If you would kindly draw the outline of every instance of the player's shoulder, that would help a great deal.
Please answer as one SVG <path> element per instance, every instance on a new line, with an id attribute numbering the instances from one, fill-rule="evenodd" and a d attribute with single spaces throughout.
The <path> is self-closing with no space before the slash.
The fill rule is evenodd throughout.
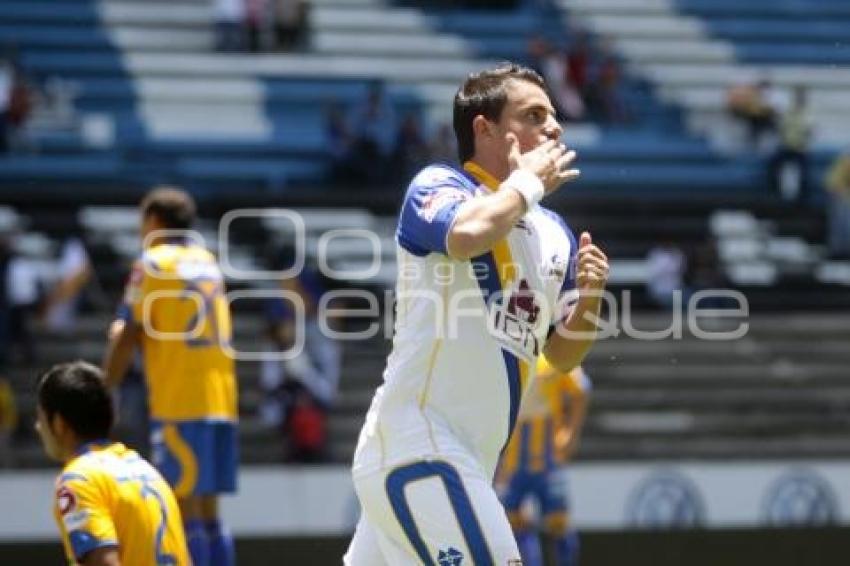
<path id="1" fill-rule="evenodd" d="M 89 452 L 78 456 L 66 464 L 56 478 L 55 484 L 57 489 L 61 491 L 62 488 L 83 489 L 83 490 L 92 488 L 98 483 L 105 473 L 104 468 L 96 461 L 91 458 Z"/>
<path id="2" fill-rule="evenodd" d="M 176 257 L 174 247 L 169 245 L 157 245 L 144 250 L 136 260 L 136 267 L 144 269 L 147 273 L 156 273 L 168 270 L 174 263 Z"/>
<path id="3" fill-rule="evenodd" d="M 144 251 L 136 262 L 137 267 L 145 269 L 149 273 L 153 274 L 174 271 L 182 262 L 217 264 L 217 258 L 211 251 L 200 245 L 193 243 L 182 245 L 168 243 L 154 246 Z"/>
<path id="4" fill-rule="evenodd" d="M 463 173 L 454 167 L 446 163 L 433 163 L 422 168 L 412 179 L 408 188 L 408 194 L 417 190 L 430 189 L 444 187 L 454 187 L 472 193 L 475 189 L 475 185 L 472 180 Z"/>

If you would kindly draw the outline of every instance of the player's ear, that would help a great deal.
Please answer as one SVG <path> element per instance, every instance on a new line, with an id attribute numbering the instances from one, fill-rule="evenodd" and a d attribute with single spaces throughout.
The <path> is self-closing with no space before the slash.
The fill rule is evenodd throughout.
<path id="1" fill-rule="evenodd" d="M 479 114 L 473 119 L 472 126 L 474 137 L 492 137 L 492 124 L 484 116 Z"/>
<path id="2" fill-rule="evenodd" d="M 64 438 L 71 429 L 65 419 L 58 413 L 57 413 L 49 417 L 48 424 L 50 431 L 55 438 Z"/>

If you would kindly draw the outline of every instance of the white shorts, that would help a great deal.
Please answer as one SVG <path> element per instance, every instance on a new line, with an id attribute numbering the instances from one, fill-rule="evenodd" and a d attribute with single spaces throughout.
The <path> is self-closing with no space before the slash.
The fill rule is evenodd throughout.
<path id="1" fill-rule="evenodd" d="M 504 566 L 521 564 L 519 552 L 503 508 L 489 480 L 479 473 L 456 466 L 445 460 L 432 459 L 417 461 L 356 478 L 354 484 L 363 512 L 343 563 L 347 566 L 402 566 L 413 565 L 440 566 Z"/>

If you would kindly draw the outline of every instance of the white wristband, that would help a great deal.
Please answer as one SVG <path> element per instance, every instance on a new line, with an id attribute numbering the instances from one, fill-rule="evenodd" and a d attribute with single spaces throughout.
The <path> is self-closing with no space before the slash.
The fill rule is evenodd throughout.
<path id="1" fill-rule="evenodd" d="M 511 173 L 507 179 L 503 182 L 503 185 L 513 189 L 521 194 L 526 203 L 527 210 L 529 210 L 543 198 L 544 194 L 544 186 L 542 182 L 537 176 L 530 172 L 522 169 L 517 169 Z"/>

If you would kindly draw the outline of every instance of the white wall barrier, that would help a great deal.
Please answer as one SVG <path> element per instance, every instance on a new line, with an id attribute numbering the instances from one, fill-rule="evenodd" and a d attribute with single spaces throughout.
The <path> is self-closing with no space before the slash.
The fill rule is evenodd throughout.
<path id="1" fill-rule="evenodd" d="M 615 462 L 575 464 L 567 473 L 575 523 L 581 529 L 604 530 L 662 527 L 686 527 L 723 528 L 807 525 L 850 525 L 850 461 L 705 462 Z M 223 514 L 236 535 L 255 536 L 341 535 L 350 532 L 359 512 L 347 467 L 298 467 L 251 466 L 241 469 L 239 495 L 224 499 Z M 57 532 L 50 512 L 54 475 L 50 471 L 0 473 L 0 541 L 56 540 Z"/>

